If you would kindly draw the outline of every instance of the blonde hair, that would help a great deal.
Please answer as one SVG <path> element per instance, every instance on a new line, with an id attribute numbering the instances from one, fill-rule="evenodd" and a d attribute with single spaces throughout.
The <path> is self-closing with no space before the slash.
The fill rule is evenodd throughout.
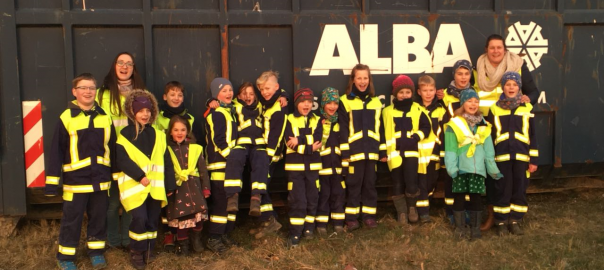
<path id="1" fill-rule="evenodd" d="M 265 84 L 269 79 L 274 77 L 276 83 L 278 83 L 279 74 L 277 71 L 269 70 L 264 72 L 257 78 L 256 83 L 256 85 L 260 91 L 261 86 Z"/>
<path id="2" fill-rule="evenodd" d="M 431 76 L 427 75 L 424 75 L 418 78 L 418 89 L 423 86 L 435 86 L 435 81 Z"/>

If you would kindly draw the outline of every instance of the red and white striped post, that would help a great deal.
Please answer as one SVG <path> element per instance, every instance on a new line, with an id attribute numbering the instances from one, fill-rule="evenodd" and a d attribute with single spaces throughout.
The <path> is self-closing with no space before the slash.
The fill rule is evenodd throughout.
<path id="1" fill-rule="evenodd" d="M 24 141 L 25 161 L 27 188 L 37 187 L 45 187 L 45 181 L 44 153 L 43 140 L 42 118 L 41 109 L 41 101 L 22 101 L 23 117 L 23 127 Z"/>

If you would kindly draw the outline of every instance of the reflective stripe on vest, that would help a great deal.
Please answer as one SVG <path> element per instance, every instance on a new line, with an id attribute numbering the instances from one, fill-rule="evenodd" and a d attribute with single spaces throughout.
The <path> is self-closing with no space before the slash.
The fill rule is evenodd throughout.
<path id="1" fill-rule="evenodd" d="M 387 163 L 390 171 L 402 165 L 402 157 L 400 151 L 396 149 L 396 141 L 403 135 L 401 130 L 396 131 L 394 119 L 404 117 L 410 117 L 412 124 L 412 131 L 406 131 L 405 137 L 410 138 L 416 133 L 423 140 L 425 137 L 423 133 L 419 131 L 419 126 L 420 116 L 425 113 L 423 108 L 417 103 L 413 102 L 410 111 L 403 115 L 402 111 L 395 109 L 393 105 L 390 105 L 383 110 L 382 117 L 384 124 L 384 134 L 386 151 L 388 158 Z M 414 151 L 408 151 L 402 154 L 407 157 L 419 157 L 418 153 Z M 418 171 L 425 173 L 425 166 L 418 166 Z"/>
<path id="2" fill-rule="evenodd" d="M 471 144 L 470 148 L 469 148 L 467 153 L 467 157 L 473 157 L 475 149 L 477 144 L 483 144 L 486 138 L 490 135 L 491 131 L 491 124 L 487 122 L 487 126 L 479 126 L 475 134 L 472 133 L 465 119 L 458 116 L 453 118 L 446 125 L 452 128 L 456 136 L 458 143 L 458 147 L 460 148 L 466 145 Z"/>
<path id="3" fill-rule="evenodd" d="M 528 145 L 530 144 L 529 125 L 529 119 L 535 116 L 531 113 L 533 106 L 529 103 L 525 103 L 525 106 L 518 106 L 514 113 L 514 116 L 522 117 L 522 133 L 514 132 L 514 138 Z M 496 138 L 494 138 L 494 144 L 496 145 L 510 138 L 509 132 L 504 132 L 501 122 L 500 117 L 505 116 L 511 116 L 511 110 L 507 110 L 499 107 L 500 106 L 492 106 L 490 109 L 494 117 L 494 123 L 496 130 Z"/>
<path id="4" fill-rule="evenodd" d="M 372 138 L 379 142 L 380 140 L 379 126 L 380 124 L 380 117 L 382 105 L 381 101 L 376 97 L 370 98 L 366 105 L 367 110 L 374 110 L 375 124 L 371 127 L 366 126 L 358 127 L 354 127 L 354 120 L 353 111 L 359 110 L 363 110 L 365 107 L 363 102 L 360 98 L 356 97 L 354 99 L 350 100 L 346 94 L 340 98 L 341 103 L 345 108 L 349 115 L 349 133 L 348 144 L 352 143 L 357 140 L 363 138 L 363 130 L 367 129 L 368 133 L 368 137 Z M 347 150 L 346 148 L 341 150 Z"/>
<path id="5" fill-rule="evenodd" d="M 473 70 L 473 75 L 476 80 L 474 86 L 474 88 L 477 93 L 479 97 L 479 108 L 483 115 L 488 115 L 489 109 L 499 100 L 500 96 L 503 92 L 500 82 L 492 91 L 484 91 L 479 88 L 478 80 L 475 78 L 479 78 L 476 70 Z M 523 71 L 519 70 L 517 72 L 521 75 Z"/>

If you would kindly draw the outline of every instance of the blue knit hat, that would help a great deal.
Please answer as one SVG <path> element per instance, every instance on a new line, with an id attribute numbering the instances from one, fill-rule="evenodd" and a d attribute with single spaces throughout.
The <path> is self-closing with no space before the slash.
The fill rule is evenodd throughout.
<path id="1" fill-rule="evenodd" d="M 509 80 L 513 80 L 517 83 L 519 88 L 523 87 L 522 86 L 522 83 L 520 74 L 516 72 L 510 71 L 504 73 L 501 79 L 501 86 L 503 87 L 506 83 Z"/>
<path id="2" fill-rule="evenodd" d="M 468 88 L 462 91 L 461 92 L 459 100 L 460 100 L 460 106 L 464 106 L 462 105 L 468 100 L 472 98 L 477 98 L 475 99 L 480 100 L 479 96 L 473 88 Z"/>
<path id="3" fill-rule="evenodd" d="M 455 62 L 452 72 L 454 77 L 456 72 L 460 67 L 464 67 L 465 68 L 469 71 L 471 72 L 472 71 L 472 64 L 467 60 L 463 59 Z M 469 73 L 471 74 L 473 73 Z"/>

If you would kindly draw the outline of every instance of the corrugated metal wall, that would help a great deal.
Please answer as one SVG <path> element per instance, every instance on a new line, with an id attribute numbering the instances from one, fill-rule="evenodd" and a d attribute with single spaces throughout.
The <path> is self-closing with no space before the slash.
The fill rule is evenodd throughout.
<path id="1" fill-rule="evenodd" d="M 48 152 L 53 129 L 59 115 L 72 97 L 69 90 L 71 78 L 82 72 L 92 72 L 101 83 L 115 54 L 121 51 L 134 53 L 137 67 L 150 89 L 160 98 L 164 84 L 171 80 L 180 80 L 187 90 L 186 103 L 196 116 L 201 118 L 210 80 L 217 76 L 229 76 L 235 85 L 245 81 L 253 81 L 264 70 L 273 69 L 281 72 L 280 85 L 291 93 L 299 87 L 310 87 L 317 93 L 328 85 L 344 90 L 348 74 L 339 70 L 329 70 L 325 76 L 310 76 L 323 31 L 327 25 L 343 25 L 345 30 L 337 35 L 350 38 L 356 61 L 367 59 L 386 64 L 373 73 L 378 94 L 387 97 L 400 60 L 412 62 L 417 56 L 407 56 L 404 43 L 420 41 L 420 37 L 404 39 L 396 25 L 405 24 L 426 28 L 429 33 L 426 50 L 431 51 L 438 36 L 447 37 L 446 31 L 439 31 L 445 24 L 460 28 L 472 63 L 482 53 L 486 37 L 493 33 L 508 35 L 508 27 L 518 22 L 523 26 L 533 22 L 540 28 L 531 27 L 529 35 L 540 33 L 548 42 L 547 53 L 540 58 L 540 65 L 532 73 L 538 86 L 546 94 L 537 107 L 541 163 L 559 166 L 580 164 L 579 173 L 594 173 L 583 166 L 604 161 L 604 146 L 602 141 L 604 106 L 603 87 L 600 82 L 604 68 L 601 58 L 604 54 L 604 1 L 551 0 L 531 1 L 492 0 L 437 1 L 313 0 L 137 0 L 129 1 L 107 0 L 9 0 L 0 2 L 0 28 L 1 124 L 0 216 L 25 214 L 25 189 L 21 116 L 21 100 L 42 100 L 45 146 Z M 445 87 L 451 79 L 451 68 L 443 68 L 442 73 L 433 73 L 439 87 Z M 369 27 L 376 27 L 377 37 L 361 44 L 360 36 Z M 439 59 L 432 59 L 421 68 L 428 70 L 440 64 Z M 332 56 L 346 53 L 339 47 Z M 536 47 L 526 42 L 521 49 Z M 421 74 L 410 74 L 415 79 Z"/>

